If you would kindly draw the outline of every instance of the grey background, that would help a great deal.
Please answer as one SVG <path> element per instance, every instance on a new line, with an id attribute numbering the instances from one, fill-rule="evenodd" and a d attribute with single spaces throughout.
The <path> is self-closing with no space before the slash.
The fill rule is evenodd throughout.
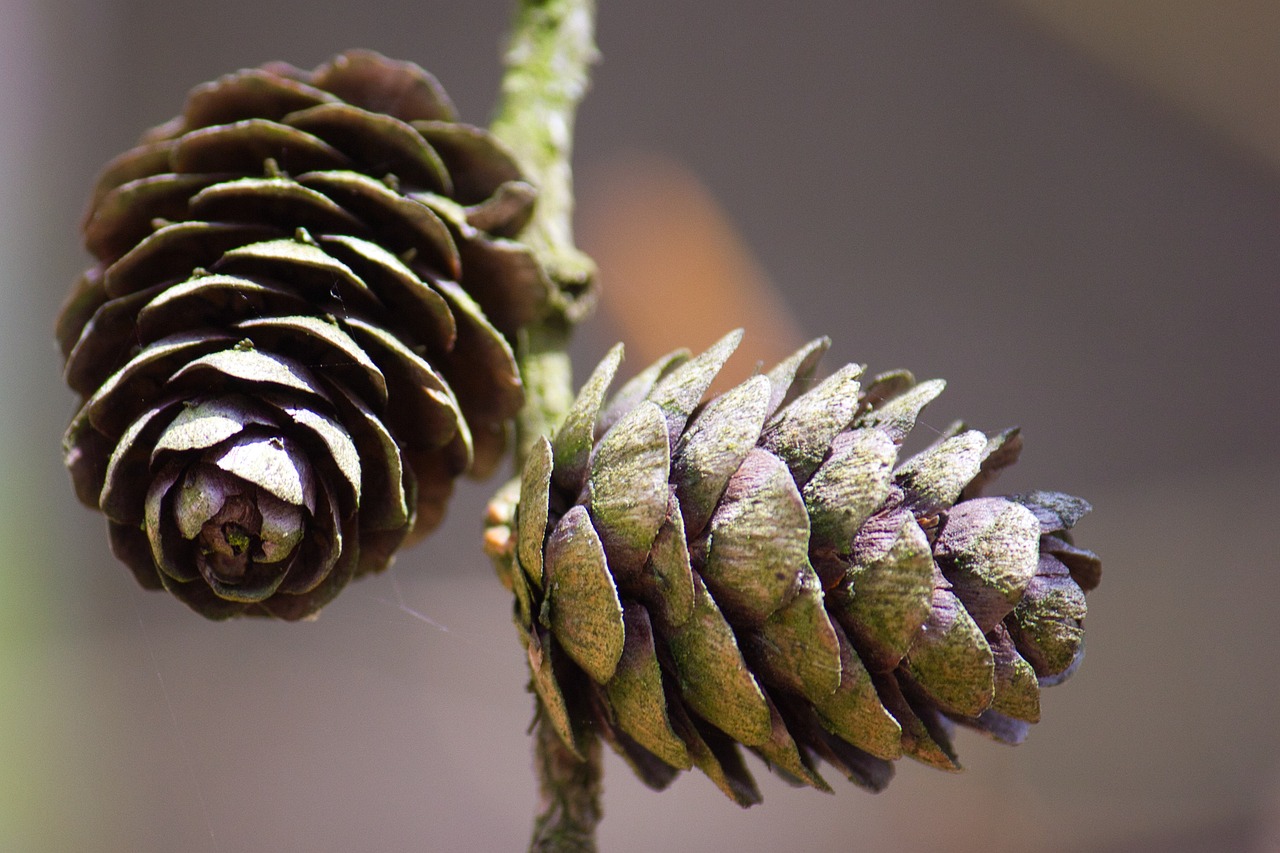
<path id="1" fill-rule="evenodd" d="M 1059 487 L 1095 502 L 1078 540 L 1105 557 L 1104 585 L 1090 598 L 1089 659 L 1074 681 L 1045 695 L 1045 719 L 1016 751 L 962 735 L 963 775 L 949 776 L 904 761 L 889 792 L 875 797 L 837 783 L 834 797 L 788 789 L 761 769 L 765 804 L 742 813 L 697 775 L 654 795 L 609 757 L 603 850 L 1280 850 L 1280 739 L 1276 735 L 1275 518 L 1280 176 L 1215 133 L 1121 83 L 991 0 L 806 4 L 657 0 L 602 4 L 595 86 L 579 116 L 578 161 L 585 176 L 629 150 L 659 152 L 693 169 L 728 211 L 806 333 L 834 337 L 828 368 L 851 360 L 948 377 L 950 390 L 928 413 L 934 429 L 961 415 L 979 427 L 1022 424 L 1029 448 L 1002 487 Z M 192 84 L 276 57 L 307 67 L 350 45 L 418 61 L 441 78 L 466 119 L 483 124 L 494 102 L 508 2 L 159 2 L 155 0 L 0 0 L 0 501 L 0 849 L 44 851 L 509 850 L 522 848 L 534 799 L 525 731 L 532 707 L 504 593 L 476 546 L 479 513 L 493 484 L 462 484 L 445 528 L 382 575 L 351 588 L 314 625 L 206 624 L 166 597 L 141 591 L 107 553 L 102 520 L 75 503 L 60 461 L 58 439 L 74 407 L 50 339 L 53 313 L 86 259 L 75 228 L 95 171 L 147 127 L 173 115 Z M 612 340 L 605 316 L 585 328 L 574 349 L 584 372 Z"/>

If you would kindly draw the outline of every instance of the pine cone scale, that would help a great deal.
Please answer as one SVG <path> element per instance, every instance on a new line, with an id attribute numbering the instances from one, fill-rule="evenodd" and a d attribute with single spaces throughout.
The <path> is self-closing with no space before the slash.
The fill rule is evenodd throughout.
<path id="1" fill-rule="evenodd" d="M 830 787 L 813 766 L 812 760 L 801 753 L 784 720 L 777 708 L 769 701 L 769 708 L 771 716 L 771 735 L 770 740 L 752 750 L 790 784 L 798 786 L 806 785 L 827 792 L 831 792 Z"/>
<path id="2" fill-rule="evenodd" d="M 598 364 L 572 404 L 557 432 L 554 443 L 548 443 L 553 461 L 551 479 L 560 490 L 568 490 L 584 482 L 588 475 L 590 455 L 595 443 L 597 423 L 608 387 L 613 380 L 622 358 L 622 344 L 614 346 L 602 361 Z"/>
<path id="3" fill-rule="evenodd" d="M 540 590 L 544 586 L 544 559 L 543 548 L 549 517 L 550 481 L 553 462 L 551 446 L 545 437 L 539 437 L 530 451 L 527 463 L 522 472 L 520 487 L 521 500 L 518 519 L 517 558 L 531 582 Z"/>
<path id="4" fill-rule="evenodd" d="M 144 349 L 102 383 L 84 405 L 83 410 L 91 426 L 103 433 L 115 437 L 120 435 L 131 420 L 157 398 L 164 379 L 175 374 L 178 366 L 206 356 L 221 347 L 233 344 L 234 338 L 229 335 L 210 335 L 178 334 L 160 340 Z"/>
<path id="5" fill-rule="evenodd" d="M 375 175 L 394 174 L 402 186 L 427 189 L 451 196 L 454 191 L 444 161 L 431 144 L 409 124 L 393 117 L 341 103 L 327 103 L 291 113 L 281 119 L 281 124 L 315 137 L 334 150 L 346 152 L 369 173 Z M 347 163 L 333 166 L 291 170 L 296 172 L 347 168 Z"/>
<path id="6" fill-rule="evenodd" d="M 859 379 L 863 371 L 859 365 L 847 365 L 778 413 L 765 428 L 760 437 L 760 446 L 786 461 L 798 486 L 803 487 L 828 454 L 832 440 L 851 420 L 857 407 Z"/>
<path id="7" fill-rule="evenodd" d="M 640 570 L 666 515 L 667 503 L 665 488 L 670 466 L 667 430 L 661 411 L 654 403 L 646 403 L 636 408 L 612 427 L 599 443 L 591 463 L 588 481 L 590 514 L 615 571 L 624 578 Z"/>
<path id="8" fill-rule="evenodd" d="M 705 559 L 697 561 L 697 569 L 721 607 L 733 616 L 736 624 L 756 628 L 791 600 L 812 571 L 808 564 L 808 515 L 786 464 L 764 449 L 753 449 L 730 479 L 709 524 Z"/>
<path id="9" fill-rule="evenodd" d="M 988 635 L 995 665 L 994 694 L 990 710 L 1027 723 L 1035 723 L 1040 721 L 1040 694 L 1038 681 L 1034 669 L 1017 651 L 1006 627 L 1001 623 Z"/>
<path id="10" fill-rule="evenodd" d="M 832 442 L 830 454 L 804 485 L 803 496 L 806 511 L 811 521 L 811 547 L 816 551 L 827 551 L 838 556 L 845 556 L 856 533 L 885 501 L 888 496 L 896 448 L 890 438 L 880 431 L 872 429 L 858 429 L 841 434 Z"/>
<path id="11" fill-rule="evenodd" d="M 417 330 L 430 341 L 433 354 L 443 356 L 452 351 L 458 335 L 458 320 L 444 296 L 417 276 L 398 258 L 377 244 L 357 237 L 342 235 L 331 235 L 320 238 L 319 244 L 326 254 L 347 270 L 357 284 L 358 292 L 375 300 L 378 307 L 398 317 L 403 328 Z"/>
<path id="12" fill-rule="evenodd" d="M 567 653 L 599 684 L 606 684 L 613 674 L 624 647 L 623 611 L 613 579 L 608 570 L 604 547 L 583 507 L 575 507 L 562 518 L 547 540 L 545 561 L 546 623 Z"/>
<path id="13" fill-rule="evenodd" d="M 871 676 L 843 632 L 833 626 L 833 632 L 838 642 L 838 686 L 830 695 L 810 701 L 826 729 L 851 745 L 875 757 L 886 760 L 894 760 L 902 755 L 902 726 L 882 703 Z"/>
<path id="14" fill-rule="evenodd" d="M 732 629 L 695 573 L 694 578 L 694 606 L 689 618 L 664 639 L 671 652 L 675 674 L 683 697 L 689 708 L 735 740 L 749 746 L 759 746 L 769 739 L 772 728 L 765 698 L 742 656 Z"/>
<path id="15" fill-rule="evenodd" d="M 297 174 L 314 171 L 351 168 L 355 165 L 352 159 L 320 137 L 290 122 L 279 123 L 258 118 L 197 129 L 176 140 L 156 146 L 162 150 L 167 149 L 167 167 L 180 174 L 252 173 L 261 172 L 266 161 L 272 160 L 280 170 Z"/>
<path id="16" fill-rule="evenodd" d="M 839 638 L 824 606 L 822 594 L 815 573 L 802 573 L 798 592 L 784 605 L 770 615 L 758 629 L 739 632 L 744 654 L 755 671 L 768 683 L 778 685 L 804 696 L 816 704 L 831 696 L 840 687 L 842 670 Z"/>
<path id="17" fill-rule="evenodd" d="M 994 694 L 995 665 L 993 657 L 982 632 L 941 575 L 937 573 L 929 614 L 903 660 L 901 672 L 908 677 L 913 685 L 941 710 L 967 717 L 976 717 L 991 704 Z"/>
<path id="18" fill-rule="evenodd" d="M 116 261 L 152 232 L 152 223 L 157 220 L 174 220 L 186 218 L 190 198 L 236 176 L 232 174 L 198 174 L 184 175 L 165 173 L 135 179 L 106 192 L 84 225 L 85 246 L 93 254 L 107 263 Z"/>
<path id="19" fill-rule="evenodd" d="M 966 609 L 984 634 L 994 630 L 1022 598 L 1036 571 L 1039 559 L 1040 524 L 1032 513 L 1018 504 L 993 498 L 975 498 L 959 505 L 950 512 L 935 546 L 938 564 Z"/>
<path id="20" fill-rule="evenodd" d="M 277 119 L 287 114 L 318 104 L 337 101 L 341 97 L 291 78 L 302 76 L 304 72 L 291 68 L 284 72 L 280 70 L 247 69 L 224 76 L 217 80 L 197 86 L 189 94 L 181 115 L 171 122 L 155 128 L 146 135 L 152 139 L 170 139 L 192 129 L 228 124 L 257 117 Z"/>
<path id="21" fill-rule="evenodd" d="M 296 187 L 310 191 L 346 216 L 375 229 L 389 247 L 393 248 L 397 254 L 407 253 L 413 257 L 414 266 L 421 265 L 451 280 L 460 277 L 462 267 L 458 247 L 444 220 L 428 205 L 400 194 L 379 180 L 352 171 L 319 171 L 306 173 L 298 177 Z M 348 227 L 327 230 L 363 236 L 361 229 Z"/>
<path id="22" fill-rule="evenodd" d="M 1030 662 L 1039 676 L 1054 676 L 1062 673 L 1075 662 L 1083 641 L 1082 623 L 1086 610 L 1084 594 L 1071 578 L 1068 568 L 1052 555 L 1041 555 L 1035 576 L 1028 585 L 1026 594 L 1015 608 L 1007 625 L 1020 654 Z"/>
<path id="23" fill-rule="evenodd" d="M 91 395 L 110 374 L 113 366 L 131 355 L 133 342 L 122 340 L 122 336 L 130 330 L 140 307 L 154 296 L 159 288 L 152 288 L 101 304 L 90 316 L 84 326 L 90 333 L 76 341 L 66 355 L 64 367 L 64 380 L 72 388 L 85 396 Z"/>
<path id="24" fill-rule="evenodd" d="M 212 267 L 226 252 L 241 246 L 285 236 L 276 228 L 236 223 L 194 221 L 166 223 L 154 231 L 103 271 L 103 288 L 106 296 L 113 299 L 173 281 L 187 278 L 191 270 Z"/>
<path id="25" fill-rule="evenodd" d="M 124 524 L 141 524 L 143 516 L 141 498 L 149 478 L 147 474 L 150 467 L 150 446 L 166 429 L 165 416 L 181 408 L 181 399 L 173 398 L 145 412 L 132 422 L 116 443 L 107 462 L 97 497 L 99 507 L 108 519 Z M 240 430 L 236 428 L 225 431 L 227 439 Z M 182 417 L 183 412 L 177 411 L 174 417 Z"/>
<path id="26" fill-rule="evenodd" d="M 666 517 L 658 531 L 648 558 L 641 572 L 624 583 L 623 591 L 644 603 L 655 626 L 660 633 L 669 634 L 682 625 L 692 616 L 695 602 L 695 592 L 692 562 L 678 499 L 672 493 L 668 500 Z"/>
<path id="27" fill-rule="evenodd" d="M 516 225 L 510 226 L 506 217 L 499 217 L 501 224 L 493 230 L 475 222 L 469 223 L 496 236 L 511 237 L 520 231 L 529 213 L 528 194 L 535 191 L 524 179 L 512 153 L 492 135 L 478 128 L 456 122 L 433 120 L 414 120 L 409 123 L 438 153 L 447 165 L 453 182 L 453 198 L 470 210 L 486 209 L 496 204 L 513 215 Z"/>
<path id="28" fill-rule="evenodd" d="M 707 403 L 685 431 L 673 451 L 672 478 L 682 510 L 685 528 L 693 535 L 700 534 L 711 518 L 719 498 L 754 446 L 765 421 L 769 399 L 769 381 L 763 377 L 755 377 Z"/>
<path id="29" fill-rule="evenodd" d="M 907 511 L 889 511 L 880 519 L 872 518 L 853 540 L 854 559 L 840 585 L 834 588 L 828 600 L 834 616 L 845 627 L 868 668 L 877 673 L 889 673 L 897 667 L 931 612 L 934 585 L 931 549 L 926 535 Z"/>
<path id="30" fill-rule="evenodd" d="M 688 769 L 693 765 L 687 746 L 675 731 L 668 715 L 661 670 L 654 643 L 653 631 L 646 607 L 630 605 L 624 609 L 624 648 L 612 678 L 607 683 L 607 695 L 620 729 L 668 765 L 677 769 Z"/>

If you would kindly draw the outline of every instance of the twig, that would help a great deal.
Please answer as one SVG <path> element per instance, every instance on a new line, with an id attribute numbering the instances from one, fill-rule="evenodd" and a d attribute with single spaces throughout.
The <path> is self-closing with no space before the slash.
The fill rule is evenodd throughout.
<path id="1" fill-rule="evenodd" d="M 566 348 L 571 327 L 590 308 L 595 264 L 574 246 L 572 226 L 573 197 L 571 159 L 574 116 L 588 85 L 589 67 L 597 56 L 594 42 L 595 0 L 519 0 L 502 85 L 502 98 L 491 128 L 510 148 L 539 193 L 533 218 L 521 237 L 537 255 L 555 288 L 542 318 L 525 329 L 517 343 L 517 356 L 526 392 L 525 407 L 517 419 L 517 463 L 522 466 L 530 445 L 541 435 L 552 435 L 572 401 L 572 376 Z M 601 748 L 594 736 L 578 746 L 585 760 L 580 760 L 561 741 L 539 707 L 535 740 L 535 769 L 539 778 L 540 802 L 529 850 L 543 853 L 596 851 L 595 830 L 602 813 L 600 802 Z"/>
<path id="2" fill-rule="evenodd" d="M 574 245 L 572 224 L 573 198 L 571 161 L 574 115 L 587 87 L 589 67 L 597 55 L 594 39 L 595 0 L 519 0 L 502 85 L 502 96 L 491 130 L 511 148 L 525 173 L 539 189 L 533 219 L 520 237 L 535 250 L 554 287 L 542 320 L 528 327 L 518 344 L 518 356 L 527 392 L 525 409 L 517 420 L 517 459 L 522 461 L 532 441 L 555 428 L 572 399 L 571 377 L 566 347 L 570 327 L 590 308 L 596 265 Z"/>
<path id="3" fill-rule="evenodd" d="M 535 734 L 535 764 L 539 779 L 540 793 L 539 812 L 535 820 L 529 853 L 594 853 L 597 849 L 594 831 L 602 816 L 601 795 L 602 766 L 600 741 L 597 737 L 584 738 L 583 760 L 579 760 L 564 744 L 555 730 L 540 714 Z"/>

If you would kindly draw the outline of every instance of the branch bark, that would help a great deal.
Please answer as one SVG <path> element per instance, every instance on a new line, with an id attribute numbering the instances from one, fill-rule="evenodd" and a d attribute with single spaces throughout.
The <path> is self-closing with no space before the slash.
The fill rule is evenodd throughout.
<path id="1" fill-rule="evenodd" d="M 595 0 L 519 0 L 505 62 L 502 95 L 491 129 L 512 151 L 524 172 L 539 190 L 532 220 L 520 237 L 535 251 L 554 287 L 541 322 L 530 325 L 516 345 L 527 394 L 525 409 L 517 420 L 517 460 L 522 462 L 531 442 L 555 429 L 572 399 L 571 376 L 566 348 L 571 327 L 591 308 L 596 265 L 574 245 L 572 217 L 574 203 L 571 160 L 575 112 L 588 87 L 590 66 L 598 56 L 594 42 Z"/>
<path id="2" fill-rule="evenodd" d="M 598 56 L 594 42 L 595 0 L 519 0 L 511 41 L 506 54 L 501 101 L 490 129 L 511 148 L 524 171 L 538 188 L 538 199 L 532 220 L 521 238 L 534 249 L 557 288 L 549 311 L 568 315 L 570 321 L 578 320 L 589 306 L 587 298 L 595 276 L 595 264 L 575 247 L 572 228 L 573 196 L 571 157 L 576 109 L 588 87 L 590 67 Z"/>
<path id="3" fill-rule="evenodd" d="M 565 745 L 540 710 L 535 733 L 535 766 L 539 777 L 540 801 L 529 849 L 531 853 L 596 853 L 595 829 L 604 814 L 601 804 L 602 776 L 601 746 L 599 739 L 593 736 L 583 738 L 584 760 L 579 760 Z"/>
<path id="4" fill-rule="evenodd" d="M 520 237 L 534 250 L 554 287 L 543 316 L 524 330 L 517 342 L 517 356 L 527 400 L 516 424 L 517 464 L 522 467 L 530 446 L 541 435 L 552 435 L 574 399 L 567 345 L 572 327 L 591 307 L 596 265 L 574 245 L 572 223 L 573 201 L 571 158 L 575 112 L 588 86 L 590 67 L 598 55 L 594 44 L 595 0 L 519 0 L 506 61 L 501 100 L 491 130 L 508 145 L 539 193 L 532 221 Z M 595 829 L 601 817 L 601 748 L 597 738 L 588 735 L 580 746 L 582 761 L 563 744 L 540 706 L 536 715 L 535 770 L 538 776 L 540 799 L 529 850 L 544 853 L 595 853 Z"/>

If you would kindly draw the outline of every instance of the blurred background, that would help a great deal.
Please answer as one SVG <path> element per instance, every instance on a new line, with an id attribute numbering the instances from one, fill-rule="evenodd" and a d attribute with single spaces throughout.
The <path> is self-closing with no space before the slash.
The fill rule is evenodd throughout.
<path id="1" fill-rule="evenodd" d="M 616 338 L 628 341 L 628 372 L 674 346 L 702 347 L 736 325 L 749 326 L 739 376 L 817 334 L 834 338 L 827 370 L 851 360 L 950 380 L 920 429 L 939 430 L 959 416 L 981 429 L 1021 424 L 1028 447 L 1002 489 L 1061 488 L 1095 503 L 1076 540 L 1104 557 L 1104 584 L 1090 598 L 1088 661 L 1070 683 L 1045 694 L 1044 720 L 1018 750 L 961 734 L 959 776 L 902 761 L 894 785 L 877 797 L 839 783 L 834 796 L 789 789 L 760 768 L 765 803 L 743 813 L 693 773 L 658 795 L 609 756 L 602 850 L 1252 851 L 1280 851 L 1280 759 L 1276 548 L 1268 537 L 1280 511 L 1276 434 L 1280 365 L 1280 6 L 1265 0 L 923 0 L 902 3 L 604 0 L 597 37 L 604 57 L 578 122 L 579 241 L 602 265 L 603 306 L 574 343 L 581 376 Z M 354 585 L 313 624 L 206 623 L 166 596 L 142 591 L 108 553 L 103 519 L 75 503 L 58 446 L 75 401 L 62 384 L 51 319 L 86 258 L 76 230 L 84 197 L 100 165 L 179 109 L 188 88 L 226 72 L 279 57 L 306 68 L 349 46 L 418 61 L 441 78 L 467 121 L 486 123 L 496 95 L 510 0 L 195 2 L 148 0 L 0 0 L 0 666 L 0 849 L 7 851 L 450 851 L 523 849 L 534 804 L 525 664 L 509 619 L 509 601 L 478 548 L 481 508 L 499 481 L 461 484 L 445 527 L 383 575 Z"/>

